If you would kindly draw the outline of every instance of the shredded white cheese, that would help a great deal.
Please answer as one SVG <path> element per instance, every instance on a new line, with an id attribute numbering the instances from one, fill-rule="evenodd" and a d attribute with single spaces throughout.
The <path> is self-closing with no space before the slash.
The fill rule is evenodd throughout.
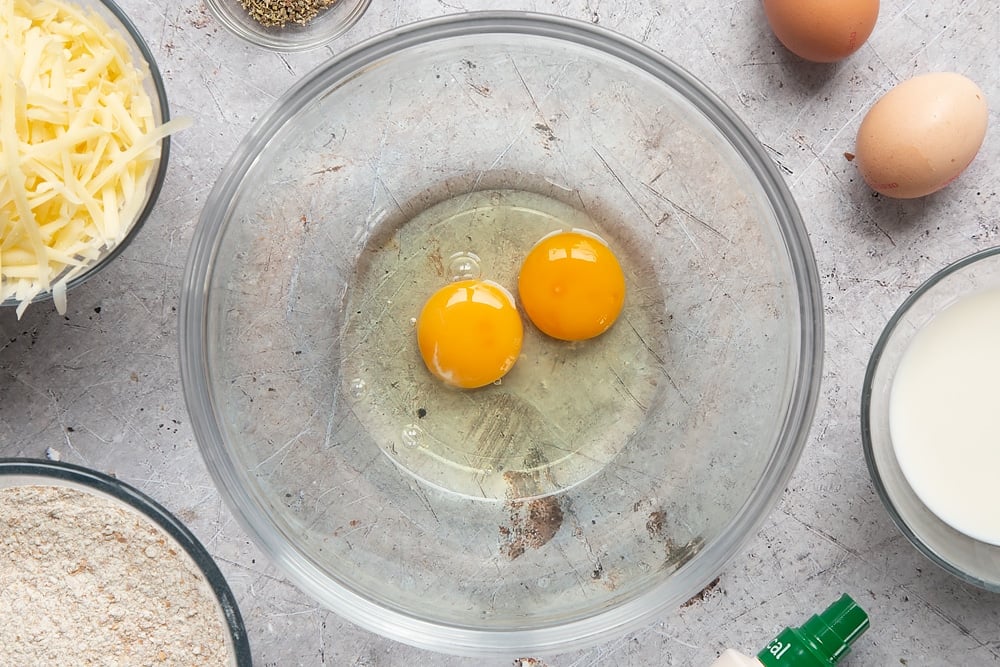
<path id="1" fill-rule="evenodd" d="M 51 290 L 57 310 L 64 314 L 66 285 L 124 239 L 140 210 L 159 161 L 161 139 L 191 123 L 186 119 L 175 119 L 158 127 L 143 82 L 146 72 L 135 65 L 127 41 L 98 15 L 54 0 L 0 0 L 0 301 L 16 300 L 18 318 L 37 294 Z"/>

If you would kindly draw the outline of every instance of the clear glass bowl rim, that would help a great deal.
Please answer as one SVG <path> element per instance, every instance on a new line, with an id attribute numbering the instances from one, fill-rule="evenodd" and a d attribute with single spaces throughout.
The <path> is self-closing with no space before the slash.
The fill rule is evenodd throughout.
<path id="1" fill-rule="evenodd" d="M 369 8 L 371 0 L 339 0 L 326 11 L 336 11 L 340 4 L 350 4 L 349 12 L 336 25 L 335 29 L 324 32 L 317 32 L 310 37 L 308 29 L 295 33 L 298 37 L 282 37 L 279 31 L 270 34 L 262 25 L 260 30 L 249 29 L 232 18 L 224 0 L 204 0 L 213 16 L 228 30 L 235 35 L 257 46 L 281 52 L 297 52 L 322 47 L 347 32 L 359 21 Z"/>
<path id="2" fill-rule="evenodd" d="M 883 330 L 874 347 L 867 366 L 861 397 L 861 424 L 862 446 L 868 470 L 876 491 L 894 524 L 913 546 L 926 558 L 950 574 L 963 581 L 985 590 L 1000 592 L 1000 585 L 982 580 L 960 569 L 936 553 L 901 517 L 883 481 L 875 460 L 874 447 L 872 438 L 870 410 L 874 378 L 886 348 L 900 322 L 917 302 L 944 279 L 967 267 L 987 258 L 1000 255 L 1000 245 L 977 251 L 953 262 L 934 273 L 916 288 L 895 311 Z"/>
<path id="3" fill-rule="evenodd" d="M 477 11 L 418 21 L 371 38 L 321 64 L 286 93 L 248 132 L 208 196 L 189 252 L 179 311 L 181 374 L 185 399 L 202 456 L 234 515 L 255 542 L 297 586 L 349 621 L 389 638 L 429 650 L 466 656 L 507 657 L 513 654 L 549 654 L 588 647 L 622 635 L 652 621 L 656 615 L 687 600 L 709 583 L 751 538 L 778 501 L 806 443 L 818 399 L 823 359 L 823 311 L 819 276 L 805 225 L 785 180 L 758 140 L 724 102 L 693 76 L 656 51 L 608 29 L 574 19 L 529 12 Z M 374 62 L 405 49 L 435 40 L 486 33 L 558 39 L 610 55 L 651 75 L 673 88 L 705 115 L 753 171 L 779 225 L 795 281 L 800 329 L 796 366 L 780 436 L 749 499 L 716 538 L 678 572 L 639 596 L 595 616 L 553 626 L 492 630 L 435 623 L 378 604 L 327 578 L 313 563 L 289 546 L 250 492 L 241 486 L 232 470 L 216 415 L 220 414 L 209 386 L 206 313 L 215 260 L 242 179 L 273 135 L 313 99 L 336 82 L 358 75 Z M 682 590 L 669 582 L 680 578 L 690 583 Z"/>
<path id="4" fill-rule="evenodd" d="M 0 458 L 0 478 L 15 477 L 23 479 L 36 479 L 39 486 L 50 482 L 67 481 L 88 488 L 101 495 L 110 497 L 131 507 L 145 516 L 178 542 L 203 574 L 223 612 L 235 657 L 235 664 L 239 667 L 250 667 L 252 663 L 249 643 L 241 614 L 235 598 L 224 577 L 212 557 L 194 534 L 170 512 L 150 497 L 127 483 L 91 469 L 63 462 L 37 460 L 26 458 Z"/>
<path id="5" fill-rule="evenodd" d="M 68 292 L 92 277 L 108 265 L 124 251 L 141 229 L 154 208 L 166 177 L 170 150 L 170 137 L 166 136 L 161 141 L 161 153 L 150 192 L 143 207 L 123 240 L 91 267 L 66 283 Z M 98 0 L 116 18 L 125 29 L 134 46 L 139 50 L 148 69 L 149 76 L 155 90 L 155 101 L 160 113 L 160 122 L 165 123 L 170 120 L 169 106 L 164 82 L 152 51 L 128 15 L 112 0 Z M 52 290 L 37 294 L 30 302 L 34 304 L 52 300 Z M 0 306 L 16 307 L 20 302 L 13 299 L 6 299 Z"/>

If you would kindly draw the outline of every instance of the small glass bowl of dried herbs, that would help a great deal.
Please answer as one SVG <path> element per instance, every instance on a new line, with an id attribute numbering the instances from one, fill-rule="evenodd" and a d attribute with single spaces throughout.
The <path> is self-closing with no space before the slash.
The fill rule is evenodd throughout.
<path id="1" fill-rule="evenodd" d="M 205 0 L 208 7 L 224 26 L 238 36 L 258 46 L 279 51 L 302 51 L 322 46 L 341 35 L 353 26 L 367 10 L 371 0 Z"/>

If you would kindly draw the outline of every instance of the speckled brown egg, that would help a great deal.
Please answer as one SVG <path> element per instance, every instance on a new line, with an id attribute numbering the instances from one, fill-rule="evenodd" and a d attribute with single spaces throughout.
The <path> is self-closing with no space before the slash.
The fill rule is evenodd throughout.
<path id="1" fill-rule="evenodd" d="M 868 112 L 859 129 L 856 146 L 856 162 L 865 181 L 877 192 L 894 198 L 907 199 L 925 196 L 941 189 L 958 177 L 974 159 L 984 141 L 988 119 L 988 110 L 984 94 L 974 82 L 960 74 L 939 72 L 914 77 L 897 85 L 876 102 Z"/>
<path id="2" fill-rule="evenodd" d="M 772 30 L 785 47 L 797 55 L 807 60 L 823 63 L 835 62 L 845 58 L 860 48 L 872 33 L 879 14 L 879 0 L 763 0 L 764 10 Z"/>

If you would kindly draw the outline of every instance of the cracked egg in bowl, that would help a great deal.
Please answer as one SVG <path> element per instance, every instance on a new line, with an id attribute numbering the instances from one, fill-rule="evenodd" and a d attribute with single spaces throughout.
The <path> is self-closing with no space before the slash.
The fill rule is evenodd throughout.
<path id="1" fill-rule="evenodd" d="M 288 92 L 246 136 L 206 203 L 188 260 L 181 313 L 183 383 L 199 446 L 225 498 L 255 541 L 294 583 L 345 618 L 393 639 L 451 654 L 499 656 L 578 649 L 646 624 L 705 588 L 755 531 L 779 496 L 804 444 L 818 393 L 823 332 L 819 283 L 802 220 L 776 168 L 743 124 L 712 92 L 660 54 L 596 26 L 539 14 L 477 12 L 422 22 L 376 37 L 330 60 Z"/>

